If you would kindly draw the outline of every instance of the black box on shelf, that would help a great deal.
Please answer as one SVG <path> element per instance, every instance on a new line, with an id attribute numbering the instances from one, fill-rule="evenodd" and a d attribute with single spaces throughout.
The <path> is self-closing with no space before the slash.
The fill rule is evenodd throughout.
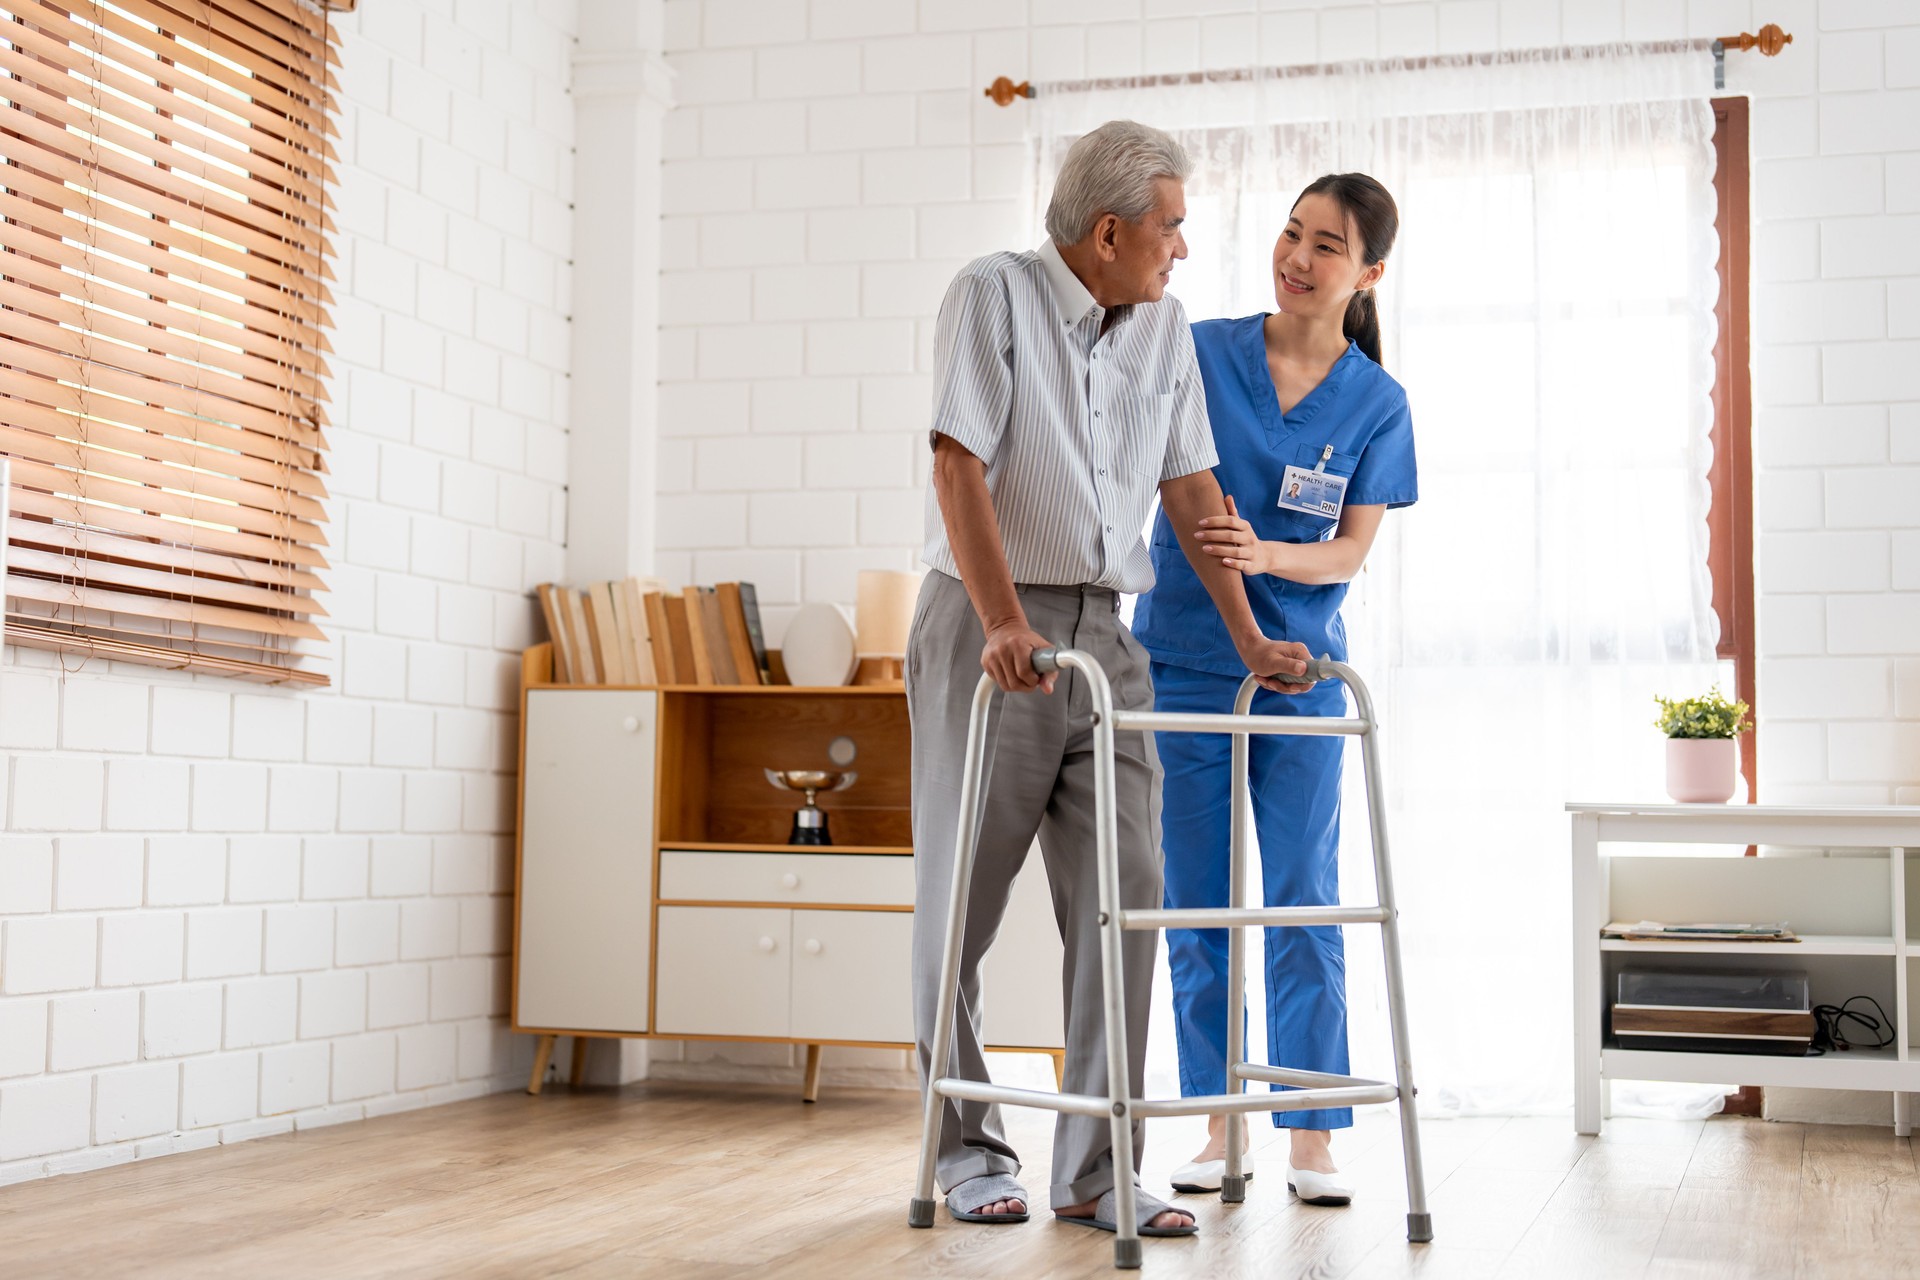
<path id="1" fill-rule="evenodd" d="M 1622 1048 L 1676 1051 L 1803 1056 L 1811 1045 L 1816 1025 L 1805 971 L 1763 972 L 1727 970 L 1657 970 L 1640 968 L 1620 970 L 1616 978 L 1611 1030 Z"/>

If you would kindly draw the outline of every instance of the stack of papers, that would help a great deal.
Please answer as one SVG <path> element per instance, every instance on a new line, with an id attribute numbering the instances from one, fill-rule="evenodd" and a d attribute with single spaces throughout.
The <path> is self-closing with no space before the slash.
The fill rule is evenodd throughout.
<path id="1" fill-rule="evenodd" d="M 1707 941 L 1800 942 L 1799 938 L 1784 924 L 1713 923 L 1666 924 L 1650 921 L 1636 923 L 1614 922 L 1602 929 L 1602 937 L 1641 941 Z"/>

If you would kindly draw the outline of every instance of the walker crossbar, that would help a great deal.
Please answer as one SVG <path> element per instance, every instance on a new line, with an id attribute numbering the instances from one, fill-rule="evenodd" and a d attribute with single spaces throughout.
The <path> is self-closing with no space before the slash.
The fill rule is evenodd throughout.
<path id="1" fill-rule="evenodd" d="M 1093 709 L 1096 848 L 1108 1094 L 1104 1096 L 1016 1089 L 932 1072 L 923 1102 L 923 1130 L 909 1225 L 930 1228 L 935 1218 L 936 1162 L 943 1098 L 1014 1105 L 1110 1119 L 1113 1168 L 1121 1173 L 1114 1185 L 1115 1267 L 1131 1270 L 1140 1266 L 1132 1127 L 1136 1118 L 1225 1114 L 1227 1145 L 1222 1202 L 1239 1203 L 1246 1195 L 1244 1114 L 1252 1112 L 1285 1112 L 1398 1102 L 1408 1197 L 1408 1239 L 1418 1243 L 1432 1240 L 1431 1216 L 1427 1211 L 1378 749 L 1377 724 L 1369 693 L 1353 669 L 1328 659 L 1308 663 L 1308 680 L 1341 680 L 1354 698 L 1354 718 L 1250 715 L 1258 680 L 1251 675 L 1241 684 L 1231 716 L 1114 711 L 1109 682 L 1093 657 L 1077 650 L 1042 649 L 1031 655 L 1035 672 L 1078 671 L 1088 683 Z M 1253 734 L 1358 737 L 1362 753 L 1378 905 L 1240 908 L 1231 901 L 1218 908 L 1123 910 L 1120 906 L 1114 776 L 1114 734 L 1117 729 L 1231 734 L 1233 740 L 1229 899 L 1237 897 L 1246 872 L 1249 744 Z M 1396 1074 L 1393 1083 L 1244 1062 L 1245 928 L 1364 924 L 1381 927 Z M 1120 946 L 1124 930 L 1229 927 L 1228 1094 L 1145 1100 L 1130 1096 Z M 967 897 L 985 799 L 983 778 L 988 710 L 996 690 L 992 677 L 982 676 L 973 698 L 960 796 L 960 816 L 933 1038 L 935 1065 L 953 1069 L 953 1034 Z M 1292 1086 L 1280 1092 L 1247 1092 L 1247 1080 Z"/>

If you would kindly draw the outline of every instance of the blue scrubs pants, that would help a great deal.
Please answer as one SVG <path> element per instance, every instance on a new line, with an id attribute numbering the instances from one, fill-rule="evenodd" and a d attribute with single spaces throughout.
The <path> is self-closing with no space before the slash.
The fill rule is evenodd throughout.
<path id="1" fill-rule="evenodd" d="M 1344 738 L 1254 736 L 1250 743 L 1251 793 L 1266 906 L 1336 905 L 1340 778 Z M 1226 735 L 1156 734 L 1163 771 L 1164 900 L 1169 908 L 1220 906 L 1228 901 L 1231 740 Z M 1267 928 L 1268 1042 L 1271 1065 L 1339 1074 L 1348 1074 L 1344 948 L 1338 926 Z M 1228 930 L 1167 930 L 1182 1094 L 1189 1097 L 1224 1093 L 1228 995 Z M 1151 668 L 1157 712 L 1231 713 L 1240 679 L 1154 661 Z M 1257 691 L 1252 709 L 1259 714 L 1341 715 L 1346 704 L 1342 687 L 1330 683 L 1300 696 Z M 1352 1126 L 1351 1110 L 1342 1108 L 1274 1114 L 1275 1126 L 1330 1130 Z"/>

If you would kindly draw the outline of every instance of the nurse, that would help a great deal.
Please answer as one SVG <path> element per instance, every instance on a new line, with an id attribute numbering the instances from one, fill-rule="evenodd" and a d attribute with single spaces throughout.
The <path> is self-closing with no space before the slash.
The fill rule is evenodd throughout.
<path id="1" fill-rule="evenodd" d="M 1298 197 L 1273 253 L 1275 313 L 1197 323 L 1193 331 L 1229 515 L 1199 522 L 1203 549 L 1245 575 L 1249 600 L 1264 632 L 1345 661 L 1348 647 L 1339 609 L 1349 581 L 1361 570 L 1387 509 L 1417 500 L 1412 422 L 1404 390 L 1382 367 L 1375 292 L 1399 226 L 1396 204 L 1380 183 L 1361 173 L 1320 177 Z M 1266 903 L 1271 906 L 1336 904 L 1342 739 L 1261 735 L 1250 740 L 1250 784 Z M 1245 673 L 1163 510 L 1155 525 L 1152 553 L 1157 585 L 1138 602 L 1134 630 L 1151 655 L 1156 711 L 1228 713 Z M 1166 734 L 1157 743 L 1164 770 L 1165 902 L 1169 908 L 1219 906 L 1228 900 L 1230 740 L 1222 735 Z M 1338 927 L 1266 929 L 1269 1054 L 1274 1065 L 1348 1075 L 1343 944 Z M 1168 931 L 1182 1095 L 1226 1092 L 1227 931 Z M 1305 1203 L 1345 1205 L 1353 1195 L 1330 1155 L 1330 1130 L 1351 1126 L 1349 1109 L 1275 1113 L 1273 1124 L 1291 1129 L 1288 1187 Z M 1177 1191 L 1217 1191 L 1224 1171 L 1225 1117 L 1212 1116 L 1207 1146 L 1171 1178 Z M 1335 683 L 1296 694 L 1256 693 L 1256 714 L 1344 715 L 1344 691 Z"/>

